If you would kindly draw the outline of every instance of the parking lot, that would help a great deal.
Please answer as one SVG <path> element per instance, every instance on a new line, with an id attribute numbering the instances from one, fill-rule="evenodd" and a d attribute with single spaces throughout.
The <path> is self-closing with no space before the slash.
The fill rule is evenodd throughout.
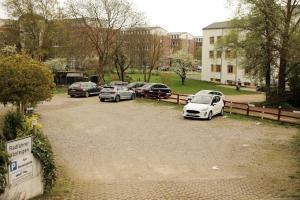
<path id="1" fill-rule="evenodd" d="M 159 106 L 155 104 L 131 101 L 125 101 L 117 103 L 110 102 L 100 103 L 98 97 L 84 98 L 70 98 L 64 95 L 56 95 L 51 102 L 47 102 L 39 106 L 38 111 L 41 115 L 44 130 L 52 143 L 57 160 L 64 169 L 71 180 L 71 190 L 64 199 L 200 199 L 215 200 L 226 199 L 230 200 L 257 199 L 293 199 L 285 196 L 294 191 L 295 180 L 288 178 L 296 173 L 296 166 L 289 147 L 291 138 L 296 134 L 296 129 L 270 125 L 258 124 L 254 121 L 238 120 L 220 117 L 215 117 L 212 121 L 200 120 L 184 120 L 181 115 L 181 111 L 171 106 Z"/>

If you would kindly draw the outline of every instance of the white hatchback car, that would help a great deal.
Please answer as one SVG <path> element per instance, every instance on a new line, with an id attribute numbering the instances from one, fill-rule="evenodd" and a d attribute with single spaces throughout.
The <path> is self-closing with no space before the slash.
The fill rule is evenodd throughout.
<path id="1" fill-rule="evenodd" d="M 191 101 L 191 102 L 184 106 L 183 111 L 183 117 L 185 118 L 189 118 L 206 119 L 211 120 L 213 116 L 218 115 L 218 114 L 222 116 L 224 115 L 224 101 L 223 101 L 221 96 L 217 95 L 205 94 L 199 94 L 201 95 L 196 95 Z"/>
<path id="2" fill-rule="evenodd" d="M 205 94 L 217 95 L 221 96 L 222 99 L 225 100 L 225 96 L 222 92 L 213 90 L 201 90 L 194 95 L 189 95 L 186 99 L 187 104 L 188 102 L 192 102 L 191 101 L 196 95 Z"/>

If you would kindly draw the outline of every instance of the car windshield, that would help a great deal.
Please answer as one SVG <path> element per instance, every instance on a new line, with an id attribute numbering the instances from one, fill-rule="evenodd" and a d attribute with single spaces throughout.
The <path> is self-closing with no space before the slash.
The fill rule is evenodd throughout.
<path id="1" fill-rule="evenodd" d="M 129 88 L 134 87 L 137 83 L 131 83 L 126 86 Z"/>
<path id="2" fill-rule="evenodd" d="M 146 84 L 143 86 L 141 87 L 145 89 L 145 88 L 149 88 L 153 85 L 151 84 Z"/>
<path id="3" fill-rule="evenodd" d="M 69 87 L 75 88 L 79 88 L 84 87 L 85 88 L 89 87 L 89 83 L 81 83 L 77 82 L 79 83 L 74 83 Z"/>
<path id="4" fill-rule="evenodd" d="M 212 96 L 204 95 L 196 95 L 191 102 L 191 103 L 202 104 L 210 104 L 212 100 Z"/>

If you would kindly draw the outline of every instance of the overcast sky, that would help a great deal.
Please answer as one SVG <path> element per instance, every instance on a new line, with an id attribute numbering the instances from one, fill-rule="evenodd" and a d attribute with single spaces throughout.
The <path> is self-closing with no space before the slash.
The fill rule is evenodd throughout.
<path id="1" fill-rule="evenodd" d="M 223 21 L 227 20 L 232 17 L 232 8 L 229 8 L 227 4 L 227 0 L 131 0 L 140 11 L 144 12 L 147 17 L 149 24 L 155 26 L 160 26 L 166 29 L 170 32 L 188 32 L 196 36 L 202 35 L 202 28 L 214 22 Z M 7 18 L 7 17 L 3 8 L 0 11 L 0 18 Z M 60 0 L 60 2 L 68 0 Z M 0 0 L 1 3 L 5 0 Z"/>

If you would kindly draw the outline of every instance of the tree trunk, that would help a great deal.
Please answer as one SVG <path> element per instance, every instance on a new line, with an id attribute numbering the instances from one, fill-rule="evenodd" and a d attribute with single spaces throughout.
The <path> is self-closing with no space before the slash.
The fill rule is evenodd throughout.
<path id="1" fill-rule="evenodd" d="M 103 85 L 105 83 L 104 72 L 104 64 L 103 64 L 101 59 L 99 56 L 98 64 L 98 68 L 99 72 L 98 70 L 99 78 L 99 85 Z"/>
<path id="2" fill-rule="evenodd" d="M 147 82 L 150 82 L 151 77 L 153 68 L 151 67 L 148 73 Z"/>
<path id="3" fill-rule="evenodd" d="M 124 69 L 121 69 L 121 74 L 120 72 L 121 77 L 121 81 L 123 81 L 124 83 L 125 79 L 125 73 Z"/>
<path id="4" fill-rule="evenodd" d="M 185 85 L 185 77 L 181 77 L 182 86 L 183 85 Z"/>

